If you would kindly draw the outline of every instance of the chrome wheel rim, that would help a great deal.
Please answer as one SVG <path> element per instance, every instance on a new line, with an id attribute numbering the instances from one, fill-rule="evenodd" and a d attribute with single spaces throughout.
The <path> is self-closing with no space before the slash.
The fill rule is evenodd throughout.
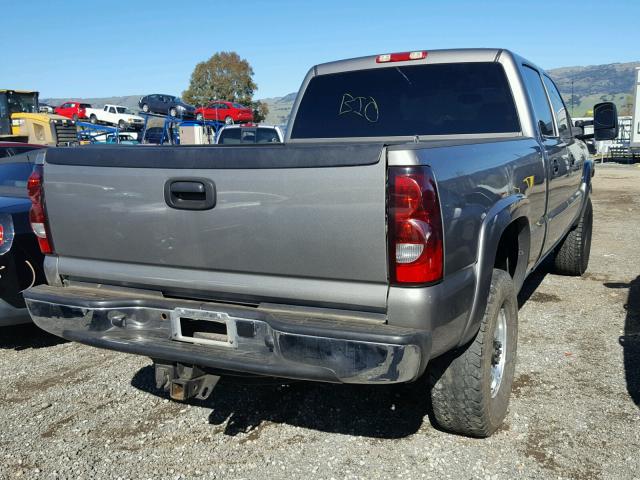
<path id="1" fill-rule="evenodd" d="M 505 309 L 501 307 L 496 324 L 493 335 L 491 365 L 491 395 L 493 399 L 500 389 L 505 367 L 506 359 L 507 329 L 506 314 Z"/>

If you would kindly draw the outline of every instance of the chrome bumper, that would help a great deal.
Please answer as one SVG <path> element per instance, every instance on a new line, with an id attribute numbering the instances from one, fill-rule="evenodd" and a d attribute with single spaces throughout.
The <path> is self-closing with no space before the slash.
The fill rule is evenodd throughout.
<path id="1" fill-rule="evenodd" d="M 23 292 L 32 319 L 40 328 L 66 339 L 98 347 L 147 356 L 156 359 L 195 365 L 225 371 L 307 380 L 344 383 L 396 383 L 413 381 L 423 373 L 429 355 L 431 340 L 427 332 L 381 324 L 369 324 L 324 316 L 317 318 L 302 313 L 264 310 L 230 305 L 168 299 L 161 296 L 109 290 L 101 288 L 59 287 L 42 285 Z M 184 318 L 223 323 L 226 327 L 225 341 L 187 337 L 180 330 L 180 318 Z"/>

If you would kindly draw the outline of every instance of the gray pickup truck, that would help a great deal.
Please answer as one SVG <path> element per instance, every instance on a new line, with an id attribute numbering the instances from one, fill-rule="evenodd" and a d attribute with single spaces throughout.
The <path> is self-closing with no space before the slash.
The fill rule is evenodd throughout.
<path id="1" fill-rule="evenodd" d="M 28 182 L 33 203 L 31 219 L 44 253 L 48 284 L 28 289 L 23 296 L 38 326 L 61 337 L 93 346 L 148 356 L 155 360 L 157 387 L 168 389 L 173 399 L 206 398 L 222 375 L 253 375 L 329 382 L 383 384 L 415 381 L 428 371 L 434 422 L 451 431 L 483 438 L 496 430 L 506 415 L 516 360 L 518 293 L 527 275 L 551 254 L 560 273 L 580 276 L 587 268 L 592 224 L 590 194 L 593 169 L 581 131 L 573 126 L 557 88 L 543 70 L 505 49 L 475 49 L 409 52 L 366 57 L 314 66 L 305 78 L 293 108 L 284 145 L 148 147 L 106 146 L 48 149 Z M 617 134 L 617 116 L 612 103 L 595 106 L 595 138 L 611 138 Z"/>

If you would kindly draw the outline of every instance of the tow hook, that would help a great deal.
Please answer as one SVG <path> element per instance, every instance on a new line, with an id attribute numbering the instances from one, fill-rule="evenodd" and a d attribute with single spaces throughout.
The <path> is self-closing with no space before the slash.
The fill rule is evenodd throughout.
<path id="1" fill-rule="evenodd" d="M 191 398 L 202 400 L 208 399 L 221 377 L 205 373 L 196 366 L 188 366 L 181 364 L 171 364 L 155 363 L 155 373 L 156 387 L 169 392 L 171 399 L 179 401 L 185 401 Z"/>

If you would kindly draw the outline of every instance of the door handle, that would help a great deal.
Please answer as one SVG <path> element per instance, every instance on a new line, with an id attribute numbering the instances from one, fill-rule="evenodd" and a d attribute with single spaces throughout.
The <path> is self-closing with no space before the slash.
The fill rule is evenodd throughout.
<path id="1" fill-rule="evenodd" d="M 215 185 L 210 179 L 186 178 L 175 178 L 169 180 L 165 183 L 164 194 L 167 205 L 172 208 L 186 210 L 205 210 L 212 209 L 216 203 L 216 192 Z"/>

